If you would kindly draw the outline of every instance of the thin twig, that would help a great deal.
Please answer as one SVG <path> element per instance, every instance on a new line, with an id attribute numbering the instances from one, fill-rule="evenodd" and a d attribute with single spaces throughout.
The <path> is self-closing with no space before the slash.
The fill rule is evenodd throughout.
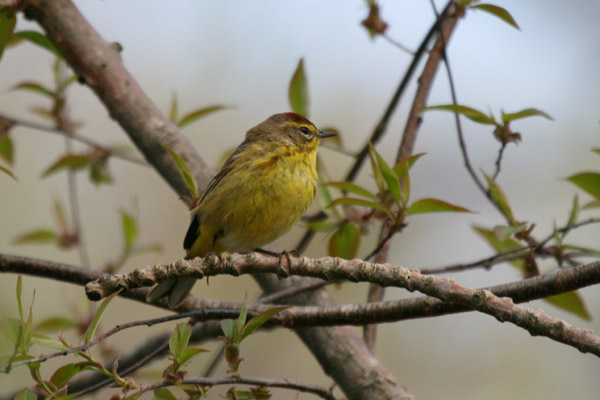
<path id="1" fill-rule="evenodd" d="M 380 35 L 391 44 L 395 46 L 401 50 L 409 54 L 414 56 L 415 52 L 409 48 L 398 41 L 397 41 L 385 33 L 384 33 Z"/>
<path id="2" fill-rule="evenodd" d="M 255 303 L 260 304 L 269 304 L 276 303 L 284 299 L 301 293 L 318 289 L 328 285 L 342 283 L 342 281 L 310 281 L 309 283 L 297 286 L 292 286 L 270 294 L 262 297 Z"/>
<path id="3" fill-rule="evenodd" d="M 463 133 L 459 115 L 458 113 L 454 113 L 455 121 L 460 149 L 462 154 L 465 167 L 480 190 L 489 197 L 488 192 L 483 184 L 475 172 L 470 162 Z M 447 73 L 451 96 L 453 105 L 457 105 L 458 103 L 454 81 L 447 55 L 445 38 L 441 35 L 439 36 L 443 42 L 442 53 L 445 68 Z M 441 19 L 438 12 L 434 1 L 430 0 L 430 4 L 437 19 Z"/>
<path id="4" fill-rule="evenodd" d="M 92 139 L 77 133 L 69 133 L 62 129 L 48 125 L 38 123 L 7 116 L 1 113 L 0 112 L 0 117 L 9 121 L 16 125 L 65 136 L 94 148 L 101 150 L 112 156 L 144 166 L 150 166 L 145 161 L 137 157 L 131 156 L 122 152 L 113 150 L 99 143 Z"/>
<path id="5" fill-rule="evenodd" d="M 422 274 L 437 274 L 462 271 L 475 268 L 489 268 L 500 263 L 522 258 L 527 254 L 518 254 L 530 250 L 532 247 L 528 245 L 504 251 L 479 260 L 464 264 L 455 264 L 443 267 L 427 268 L 421 269 Z M 544 246 L 555 237 L 553 232 L 534 246 L 533 250 L 535 254 L 539 255 L 556 256 L 553 252 L 544 250 Z M 560 233 L 566 233 L 573 229 L 590 224 L 596 223 L 600 223 L 600 218 L 590 218 L 590 219 L 556 229 Z"/>
<path id="6" fill-rule="evenodd" d="M 395 230 L 389 229 L 382 230 L 382 236 L 385 232 L 385 236 L 384 238 L 379 240 L 378 243 L 377 247 L 370 253 L 365 257 L 363 259 L 366 261 L 370 260 L 372 257 L 376 256 L 396 232 Z M 376 261 L 379 262 L 381 261 Z"/>
<path id="7" fill-rule="evenodd" d="M 90 268 L 91 265 L 87 250 L 86 243 L 84 238 L 80 214 L 80 208 L 77 187 L 77 179 L 74 171 L 69 169 L 67 172 L 68 186 L 69 206 L 73 227 L 74 234 L 77 239 L 76 243 L 80 259 L 81 265 L 86 268 Z M 67 154 L 72 153 L 72 144 L 69 138 L 65 137 L 65 146 Z"/>
<path id="8" fill-rule="evenodd" d="M 502 144 L 499 150 L 497 158 L 495 164 L 496 168 L 494 173 L 492 177 L 492 180 L 496 180 L 501 170 L 501 163 L 504 151 L 506 147 L 506 143 L 502 143 Z"/>
<path id="9" fill-rule="evenodd" d="M 512 249 L 495 254 L 489 257 L 485 258 L 465 264 L 456 264 L 443 267 L 429 268 L 425 268 L 420 271 L 424 274 L 439 274 L 451 272 L 465 271 L 465 270 L 477 268 L 490 268 L 494 265 L 507 261 L 523 258 L 526 254 L 514 254 L 517 253 L 525 252 L 531 248 L 528 246 L 524 246 L 518 248 Z"/>
<path id="10" fill-rule="evenodd" d="M 589 219 L 573 224 L 562 227 L 557 230 L 558 233 L 567 233 L 576 228 L 590 224 L 600 223 L 600 218 L 589 218 Z M 547 235 L 547 237 L 537 244 L 536 249 L 540 249 L 544 247 L 550 240 L 554 239 L 554 234 Z"/>
<path id="11" fill-rule="evenodd" d="M 211 361 L 208 365 L 204 372 L 203 371 L 202 376 L 207 377 L 208 377 L 212 376 L 223 359 L 224 358 L 225 348 L 226 347 L 225 343 L 221 343 L 218 348 L 215 352 Z"/>
<path id="12" fill-rule="evenodd" d="M 273 387 L 293 390 L 313 394 L 324 399 L 331 400 L 335 400 L 335 398 L 329 389 L 314 385 L 303 384 L 285 379 L 280 380 L 242 376 L 237 377 L 231 376 L 232 377 L 214 378 L 201 377 L 191 378 L 184 378 L 181 384 L 186 385 L 200 385 L 204 386 L 233 385 L 238 384 L 258 386 Z M 144 385 L 137 389 L 127 392 L 123 397 L 133 398 L 145 392 L 156 389 L 176 385 L 172 382 L 166 381 L 161 381 L 152 384 Z"/>

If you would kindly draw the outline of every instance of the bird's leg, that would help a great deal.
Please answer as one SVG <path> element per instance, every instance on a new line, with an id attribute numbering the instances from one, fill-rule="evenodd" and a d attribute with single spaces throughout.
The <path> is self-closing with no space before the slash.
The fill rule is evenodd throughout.
<path id="1" fill-rule="evenodd" d="M 262 254 L 269 255 L 274 257 L 278 257 L 278 261 L 281 266 L 282 262 L 282 261 L 285 256 L 287 263 L 288 268 L 291 264 L 291 257 L 299 258 L 299 253 L 296 249 L 292 250 L 289 253 L 286 249 L 281 252 L 274 252 L 267 250 L 259 248 L 258 247 L 255 251 Z"/>

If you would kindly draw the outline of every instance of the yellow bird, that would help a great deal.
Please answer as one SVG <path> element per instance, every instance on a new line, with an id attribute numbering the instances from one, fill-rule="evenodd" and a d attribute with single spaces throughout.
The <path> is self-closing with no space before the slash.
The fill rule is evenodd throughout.
<path id="1" fill-rule="evenodd" d="M 198 204 L 192 211 L 192 220 L 184 240 L 184 247 L 187 251 L 186 258 L 203 257 L 211 252 L 249 252 L 273 241 L 285 233 L 300 219 L 315 197 L 317 180 L 316 159 L 319 140 L 336 134 L 321 131 L 305 117 L 295 113 L 281 113 L 274 115 L 248 131 L 245 139 L 226 161 L 221 169 L 209 184 Z M 187 296 L 195 282 L 195 278 L 182 278 L 161 283 L 152 288 L 147 300 L 153 302 L 164 296 L 169 296 L 169 308 L 175 308 Z"/>

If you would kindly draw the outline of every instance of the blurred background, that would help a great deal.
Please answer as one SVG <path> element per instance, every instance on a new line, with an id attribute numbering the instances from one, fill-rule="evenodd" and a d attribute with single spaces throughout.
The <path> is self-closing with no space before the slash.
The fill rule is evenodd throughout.
<path id="1" fill-rule="evenodd" d="M 174 93 L 178 97 L 180 113 L 215 104 L 231 106 L 183 129 L 186 135 L 209 164 L 216 167 L 221 155 L 242 141 L 245 131 L 274 113 L 288 110 L 287 93 L 289 79 L 302 56 L 310 90 L 310 118 L 318 126 L 333 126 L 340 130 L 345 150 L 357 151 L 375 127 L 412 58 L 380 37 L 372 40 L 360 23 L 369 11 L 364 1 L 175 1 L 75 1 L 83 14 L 107 41 L 121 43 L 123 62 L 151 99 L 167 113 Z M 494 3 L 509 10 L 521 28 L 520 32 L 485 12 L 470 12 L 460 22 L 447 48 L 460 103 L 496 114 L 535 107 L 553 116 L 554 122 L 536 116 L 511 125 L 524 137 L 520 145 L 508 144 L 498 181 L 508 196 L 517 219 L 536 223 L 534 235 L 540 240 L 565 223 L 576 192 L 584 203 L 591 198 L 563 179 L 583 170 L 600 171 L 600 159 L 589 150 L 599 146 L 599 1 L 501 1 Z M 477 313 L 380 325 L 377 356 L 407 390 L 420 399 L 564 399 L 595 399 L 600 396 L 599 359 L 545 338 L 534 338 L 521 329 Z M 428 268 L 472 261 L 492 255 L 492 249 L 473 232 L 474 224 L 490 228 L 505 221 L 477 190 L 463 166 L 451 113 L 432 112 L 425 114 L 414 152 L 426 152 L 412 170 L 413 199 L 432 196 L 469 208 L 477 213 L 413 216 L 407 229 L 393 239 L 389 262 L 410 268 Z M 109 163 L 115 184 L 96 187 L 90 183 L 85 172 L 78 174 L 83 233 L 93 268 L 101 268 L 118 258 L 123 246 L 119 209 L 137 215 L 141 244 L 161 243 L 163 251 L 130 258 L 122 271 L 183 257 L 182 241 L 189 221 L 186 207 L 152 169 L 112 158 Z M 68 202 L 65 172 L 41 180 L 40 174 L 65 151 L 63 137 L 17 126 L 11 134 L 15 144 L 15 181 L 0 174 L 0 252 L 80 264 L 77 250 L 63 251 L 48 245 L 14 245 L 14 238 L 27 231 L 53 226 L 52 205 L 54 197 Z M 331 381 L 293 333 L 282 329 L 253 335 L 243 343 L 241 373 L 329 386 Z M 6 51 L 0 64 L 0 113 L 45 124 L 29 110 L 49 102 L 29 92 L 11 90 L 21 81 L 52 82 L 52 56 L 26 42 Z M 72 316 L 88 309 L 81 287 L 24 276 L 24 304 L 29 305 L 35 289 L 34 321 L 50 316 Z M 132 145 L 87 86 L 73 85 L 67 102 L 73 118 L 84 123 L 79 132 L 107 145 Z M 429 1 L 381 1 L 381 16 L 389 25 L 387 35 L 415 50 L 435 18 Z M 475 169 L 492 173 L 499 146 L 488 127 L 462 120 L 468 148 Z M 258 296 L 259 290 L 251 278 L 219 277 L 197 284 L 193 293 L 209 298 L 240 301 Z M 528 305 L 600 334 L 600 291 L 595 286 L 579 291 L 593 319 L 588 322 L 540 301 Z M 101 331 L 123 322 L 165 315 L 165 311 L 118 299 L 107 311 Z M 519 271 L 503 263 L 489 271 L 477 270 L 451 275 L 460 283 L 473 288 L 521 279 Z M 415 88 L 414 81 L 393 117 L 379 150 L 390 163 L 395 156 Z M 121 353 L 168 327 L 156 326 L 122 332 L 108 341 L 108 346 Z M 16 316 L 15 275 L 5 273 L 0 281 L 0 316 Z M 327 148 L 319 152 L 333 180 L 342 179 L 353 159 Z M 348 283 L 329 290 L 338 302 L 364 302 L 368 285 Z M 598 249 L 600 228 L 591 225 L 569 234 L 569 242 Z M 429 100 L 430 105 L 451 103 L 446 74 L 440 69 Z M 0 374 L 0 385 L 4 392 L 30 382 L 26 369 L 20 367 L 8 376 Z M 315 257 L 326 255 L 326 236 L 318 236 L 306 254 Z M 289 250 L 295 246 L 305 229 L 297 227 L 281 240 Z M 138 377 L 156 379 L 168 362 L 159 360 Z M 360 257 L 370 252 L 375 245 L 378 227 L 361 243 Z M 190 375 L 200 374 L 211 355 L 199 356 L 189 367 Z M 278 399 L 314 398 L 287 391 L 274 391 Z M 364 168 L 358 182 L 373 189 L 369 168 Z M 389 289 L 385 299 L 409 297 L 404 290 Z M 19 20 L 17 30 L 39 29 L 28 21 Z M 540 262 L 544 272 L 556 268 L 555 261 Z M 211 400 L 226 391 L 224 387 L 211 389 Z M 49 374 L 62 359 L 41 369 Z M 584 211 L 581 219 L 597 215 L 596 211 Z M 5 342 L 0 349 L 2 355 L 10 351 Z M 226 367 L 222 364 L 216 374 L 224 376 Z M 213 351 L 215 343 L 202 345 Z M 436 1 L 439 11 L 445 3 Z"/>

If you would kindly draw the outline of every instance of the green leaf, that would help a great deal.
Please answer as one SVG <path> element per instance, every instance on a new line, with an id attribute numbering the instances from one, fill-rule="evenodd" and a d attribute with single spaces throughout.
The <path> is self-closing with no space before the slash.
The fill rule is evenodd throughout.
<path id="1" fill-rule="evenodd" d="M 84 335 L 84 339 L 85 343 L 89 343 L 93 338 L 98 327 L 101 319 L 111 301 L 119 294 L 120 294 L 121 290 L 113 293 L 106 298 L 101 304 L 96 312 L 92 321 L 88 327 Z"/>
<path id="2" fill-rule="evenodd" d="M 270 319 L 278 313 L 290 307 L 288 306 L 280 306 L 278 307 L 274 307 L 261 313 L 258 315 L 250 319 L 243 329 L 240 336 L 240 342 L 243 340 L 254 331 L 266 323 Z"/>
<path id="3" fill-rule="evenodd" d="M 584 247 L 572 245 L 563 245 L 562 248 L 565 249 L 569 250 L 573 250 L 589 255 L 597 257 L 600 257 L 600 251 L 595 249 Z"/>
<path id="4" fill-rule="evenodd" d="M 22 276 L 18 274 L 16 288 L 16 293 L 18 308 L 20 319 L 22 322 L 24 319 L 23 315 L 22 302 Z"/>
<path id="5" fill-rule="evenodd" d="M 48 97 L 51 99 L 53 99 L 55 95 L 54 92 L 40 84 L 33 82 L 23 82 L 14 86 L 11 90 L 25 90 L 40 94 Z"/>
<path id="6" fill-rule="evenodd" d="M 124 240 L 126 249 L 131 249 L 135 243 L 138 237 L 138 229 L 136 220 L 129 214 L 125 210 L 120 210 L 122 226 Z"/>
<path id="7" fill-rule="evenodd" d="M 291 110 L 308 118 L 309 106 L 309 99 L 307 81 L 305 74 L 303 58 L 301 58 L 298 63 L 297 67 L 290 81 L 288 93 L 288 99 Z"/>
<path id="8" fill-rule="evenodd" d="M 37 394 L 36 394 L 29 389 L 27 388 L 18 392 L 13 399 L 14 400 L 37 400 L 38 398 Z"/>
<path id="9" fill-rule="evenodd" d="M 74 74 L 60 82 L 57 89 L 58 93 L 64 93 L 65 90 L 71 85 L 79 80 L 79 76 L 76 74 Z M 79 127 L 82 124 L 76 123 Z"/>
<path id="10" fill-rule="evenodd" d="M 577 223 L 578 218 L 580 210 L 579 201 L 578 202 L 578 197 L 579 196 L 575 195 L 572 207 L 567 224 L 568 228 L 569 227 Z"/>
<path id="11" fill-rule="evenodd" d="M 28 316 L 27 321 L 23 326 L 23 334 L 21 340 L 21 354 L 28 354 L 29 348 L 31 347 L 33 330 L 32 328 L 33 320 L 33 313 L 32 311 L 35 298 L 35 291 L 34 289 L 32 301 L 29 308 L 29 312 Z"/>
<path id="12" fill-rule="evenodd" d="M 243 331 L 245 323 L 246 325 L 247 313 L 247 303 L 246 299 L 245 299 L 242 305 L 242 306 L 239 317 L 238 316 L 237 323 L 235 329 L 236 343 L 240 343 L 241 339 L 241 334 Z"/>
<path id="13" fill-rule="evenodd" d="M 78 373 L 82 371 L 81 364 L 70 363 L 65 365 L 58 368 L 53 374 L 50 380 L 55 386 L 59 388 L 66 384 L 70 379 Z"/>
<path id="14" fill-rule="evenodd" d="M 378 193 L 384 193 L 385 189 L 385 184 L 383 176 L 380 170 L 377 166 L 376 158 L 374 152 L 373 153 L 374 146 L 372 146 L 372 143 L 369 143 L 369 149 L 368 153 L 372 171 L 374 179 L 378 189 Z"/>
<path id="15" fill-rule="evenodd" d="M 60 232 L 67 232 L 69 228 L 68 229 L 68 224 L 64 207 L 62 203 L 59 198 L 55 198 L 54 201 L 53 213 L 55 220 Z"/>
<path id="16" fill-rule="evenodd" d="M 158 388 L 160 389 L 155 389 L 153 392 L 154 396 L 154 400 L 177 400 L 177 398 L 169 389 L 165 388 Z"/>
<path id="17" fill-rule="evenodd" d="M 340 205 L 353 205 L 365 207 L 370 208 L 386 213 L 389 217 L 393 219 L 395 218 L 392 212 L 387 208 L 380 204 L 371 201 L 355 198 L 346 197 L 342 197 L 337 199 L 330 203 L 327 207 L 328 208 L 334 207 Z"/>
<path id="18" fill-rule="evenodd" d="M 400 160 L 396 165 L 394 165 L 393 169 L 399 181 L 403 180 L 416 161 L 421 157 L 427 153 L 418 153 L 405 158 Z"/>
<path id="19" fill-rule="evenodd" d="M 0 158 L 4 159 L 9 165 L 13 165 L 14 158 L 13 151 L 13 144 L 11 138 L 6 134 L 0 134 Z M 11 172 L 8 174 L 12 176 Z"/>
<path id="20" fill-rule="evenodd" d="M 214 105 L 216 106 L 211 106 L 195 110 L 187 114 L 182 117 L 178 124 L 179 127 L 183 127 L 188 125 L 197 120 L 215 112 L 229 108 L 222 105 Z"/>
<path id="21" fill-rule="evenodd" d="M 64 156 L 63 156 L 56 161 L 49 167 L 43 172 L 42 177 L 44 178 L 54 173 L 63 169 L 78 170 L 82 169 L 89 165 L 91 161 L 90 158 L 84 155 L 69 154 Z"/>
<path id="22" fill-rule="evenodd" d="M 498 206 L 502 212 L 509 220 L 512 224 L 516 224 L 516 221 L 509 203 L 507 198 L 504 192 L 498 184 L 490 177 L 484 173 L 485 178 L 488 184 L 491 196 L 494 201 Z"/>
<path id="23" fill-rule="evenodd" d="M 233 319 L 223 319 L 225 320 L 221 320 L 221 328 L 224 334 L 224 336 L 231 340 L 233 340 L 234 339 L 236 323 Z"/>
<path id="24" fill-rule="evenodd" d="M 16 178 L 12 173 L 12 172 L 4 167 L 0 166 L 0 171 L 1 171 L 6 174 L 13 178 L 16 182 Z"/>
<path id="25" fill-rule="evenodd" d="M 360 243 L 360 230 L 356 224 L 347 222 L 340 225 L 338 229 L 331 235 L 328 246 L 328 254 L 333 257 L 338 257 L 346 259 L 352 259 L 356 257 Z"/>
<path id="26" fill-rule="evenodd" d="M 57 239 L 58 235 L 54 231 L 47 229 L 39 229 L 21 235 L 16 238 L 13 243 L 16 244 L 41 244 L 54 243 Z"/>
<path id="27" fill-rule="evenodd" d="M 567 180 L 574 184 L 595 198 L 600 200 L 600 174 L 592 172 L 584 172 L 568 177 Z"/>
<path id="28" fill-rule="evenodd" d="M 174 92 L 172 95 L 171 104 L 169 114 L 169 119 L 175 124 L 178 118 L 178 103 L 177 94 Z"/>
<path id="29" fill-rule="evenodd" d="M 509 114 L 502 113 L 502 121 L 506 123 L 513 120 L 520 119 L 533 116 L 540 116 L 550 120 L 554 120 L 551 116 L 544 112 L 534 108 L 529 108 L 513 113 L 507 113 Z"/>
<path id="30" fill-rule="evenodd" d="M 183 350 L 178 361 L 180 365 L 184 364 L 186 362 L 194 356 L 200 353 L 207 352 L 208 352 L 208 350 L 200 348 L 190 348 L 188 347 Z"/>
<path id="31" fill-rule="evenodd" d="M 501 7 L 495 5 L 489 4 L 479 4 L 472 6 L 472 8 L 481 10 L 491 14 L 499 18 L 510 25 L 519 30 L 520 28 L 510 13 L 505 9 Z"/>
<path id="32" fill-rule="evenodd" d="M 528 229 L 528 224 L 524 223 L 516 226 L 505 226 L 499 225 L 494 227 L 493 231 L 498 239 L 498 240 L 502 241 L 507 239 L 517 233 L 523 232 Z"/>
<path id="33" fill-rule="evenodd" d="M 430 198 L 426 198 L 415 201 L 407 210 L 407 215 L 417 214 L 422 213 L 445 212 L 473 212 L 469 210 L 460 206 L 454 205 L 444 201 L 438 199 Z"/>
<path id="34" fill-rule="evenodd" d="M 39 345 L 59 350 L 67 350 L 68 347 L 58 340 L 49 337 L 40 333 L 34 332 L 32 334 L 32 342 Z"/>
<path id="35" fill-rule="evenodd" d="M 583 209 L 587 210 L 588 209 L 596 208 L 600 207 L 600 199 L 596 199 L 583 205 L 582 208 Z"/>
<path id="36" fill-rule="evenodd" d="M 598 155 L 600 155 L 600 148 L 593 148 L 592 151 L 593 152 Z"/>
<path id="37" fill-rule="evenodd" d="M 547 302 L 554 305 L 583 319 L 589 321 L 591 320 L 591 316 L 588 311 L 586 306 L 582 299 L 577 292 L 573 291 L 553 296 L 548 297 L 543 300 L 547 301 Z"/>
<path id="38" fill-rule="evenodd" d="M 169 343 L 169 347 L 171 352 L 176 360 L 180 360 L 183 353 L 189 342 L 191 335 L 191 326 L 187 323 L 179 323 L 176 327 L 171 336 Z"/>
<path id="39" fill-rule="evenodd" d="M 102 184 L 109 184 L 113 181 L 108 169 L 108 159 L 103 159 L 105 160 L 95 161 L 90 164 L 90 168 L 89 175 L 91 182 L 97 185 Z"/>
<path id="40" fill-rule="evenodd" d="M 19 336 L 21 333 L 21 328 L 22 324 L 20 320 L 14 318 L 8 317 L 4 317 L 0 322 L 0 331 L 13 346 L 17 344 L 19 340 Z"/>
<path id="41" fill-rule="evenodd" d="M 70 329 L 77 326 L 76 322 L 70 318 L 64 317 L 50 317 L 43 320 L 36 325 L 35 330 L 38 331 L 49 331 L 54 332 L 60 330 L 65 330 Z"/>
<path id="42" fill-rule="evenodd" d="M 480 227 L 473 227 L 473 228 L 496 252 L 500 253 L 522 247 L 516 240 L 509 238 L 503 240 L 499 240 L 496 235 L 494 231 L 490 230 Z M 510 261 L 511 265 L 512 264 L 520 270 L 524 272 L 524 260 L 520 259 Z"/>
<path id="43" fill-rule="evenodd" d="M 177 168 L 188 189 L 194 198 L 198 198 L 198 187 L 195 179 L 191 173 L 187 164 L 182 157 L 177 154 L 172 150 L 166 146 L 161 146 L 168 152 L 174 161 Z"/>
<path id="44" fill-rule="evenodd" d="M 327 220 L 323 220 L 321 221 L 316 221 L 305 223 L 306 230 L 307 229 L 309 229 L 315 231 L 324 231 L 326 232 L 334 230 L 340 225 L 336 222 L 332 222 Z"/>
<path id="45" fill-rule="evenodd" d="M 2 7 L 0 10 L 0 58 L 1 60 L 4 49 L 8 43 L 13 34 L 14 28 L 16 24 L 16 17 L 14 8 Z"/>
<path id="46" fill-rule="evenodd" d="M 23 31 L 19 32 L 16 32 L 15 35 L 47 50 L 53 53 L 58 57 L 64 60 L 63 56 L 49 39 L 44 35 L 38 32 L 34 31 Z"/>
<path id="47" fill-rule="evenodd" d="M 386 183 L 388 189 L 398 203 L 402 203 L 402 195 L 399 181 L 395 173 L 392 169 L 379 154 L 371 143 L 369 143 L 370 148 L 377 162 L 380 171 L 382 176 Z"/>
<path id="48" fill-rule="evenodd" d="M 333 187 L 343 191 L 353 193 L 362 196 L 366 197 L 373 200 L 377 200 L 377 197 L 366 189 L 356 184 L 346 181 L 341 182 L 334 182 L 324 183 L 323 186 Z"/>
<path id="49" fill-rule="evenodd" d="M 463 115 L 469 119 L 482 124 L 497 125 L 496 121 L 491 117 L 476 109 L 464 106 L 450 104 L 446 105 L 432 106 L 424 108 L 424 111 L 435 110 L 442 110 L 449 111 Z"/>

